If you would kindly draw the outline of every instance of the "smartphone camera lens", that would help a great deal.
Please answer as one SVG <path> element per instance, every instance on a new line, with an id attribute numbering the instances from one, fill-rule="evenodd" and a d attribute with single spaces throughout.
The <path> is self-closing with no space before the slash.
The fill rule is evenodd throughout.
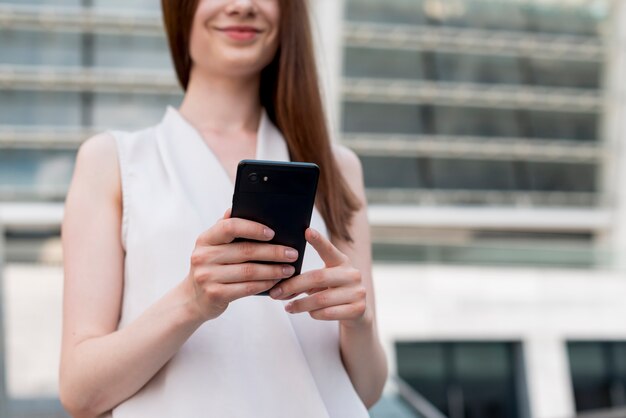
<path id="1" fill-rule="evenodd" d="M 257 183 L 259 181 L 259 177 L 257 173 L 250 173 L 248 177 L 250 182 L 255 183 Z"/>

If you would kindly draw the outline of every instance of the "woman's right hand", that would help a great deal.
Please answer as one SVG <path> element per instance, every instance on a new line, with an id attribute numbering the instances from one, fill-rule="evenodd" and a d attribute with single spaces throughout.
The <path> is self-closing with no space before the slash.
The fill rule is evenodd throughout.
<path id="1" fill-rule="evenodd" d="M 298 254 L 294 248 L 261 242 L 251 242 L 247 241 L 233 242 L 234 238 L 245 238 L 261 241 L 269 241 L 274 237 L 274 231 L 259 223 L 239 218 L 230 218 L 231 209 L 228 209 L 223 217 L 197 238 L 195 247 L 191 256 L 190 270 L 186 280 L 191 283 L 193 302 L 201 321 L 213 319 L 221 315 L 232 301 L 247 296 L 253 295 L 272 288 L 278 281 L 292 276 L 295 268 L 287 263 L 296 261 Z M 254 260 L 280 262 L 286 264 L 266 264 L 250 262 Z"/>

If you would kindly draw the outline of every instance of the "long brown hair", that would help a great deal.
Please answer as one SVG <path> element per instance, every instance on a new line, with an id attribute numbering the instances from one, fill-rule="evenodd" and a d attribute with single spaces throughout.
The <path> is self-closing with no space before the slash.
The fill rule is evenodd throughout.
<path id="1" fill-rule="evenodd" d="M 262 71 L 260 91 L 261 102 L 270 118 L 286 139 L 292 161 L 303 161 L 316 163 L 321 169 L 317 196 L 318 208 L 326 223 L 330 235 L 352 243 L 348 227 L 354 214 L 362 205 L 349 187 L 334 158 L 320 92 L 307 5 L 306 0 L 279 0 L 281 10 L 280 41 L 277 53 L 272 62 Z M 192 24 L 199 0 L 162 0 L 163 16 L 171 53 L 178 79 L 183 89 L 187 91 L 192 64 L 189 48 Z"/>

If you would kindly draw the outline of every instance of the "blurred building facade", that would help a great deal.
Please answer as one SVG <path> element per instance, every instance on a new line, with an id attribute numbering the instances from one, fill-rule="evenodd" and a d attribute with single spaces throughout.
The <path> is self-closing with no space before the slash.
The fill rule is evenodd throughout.
<path id="1" fill-rule="evenodd" d="M 402 377 L 450 417 L 566 418 L 586 411 L 626 407 L 626 330 L 620 319 L 626 317 L 621 295 L 626 292 L 622 254 L 626 249 L 626 193 L 622 139 L 626 117 L 626 9 L 620 0 L 313 0 L 320 66 L 331 126 L 336 140 L 353 149 L 362 160 L 370 207 L 380 327 L 394 373 Z M 59 223 L 77 148 L 91 134 L 109 129 L 135 129 L 159 122 L 167 105 L 177 105 L 182 97 L 173 75 L 156 0 L 0 0 L 0 214 L 6 227 L 8 263 L 59 262 Z"/>

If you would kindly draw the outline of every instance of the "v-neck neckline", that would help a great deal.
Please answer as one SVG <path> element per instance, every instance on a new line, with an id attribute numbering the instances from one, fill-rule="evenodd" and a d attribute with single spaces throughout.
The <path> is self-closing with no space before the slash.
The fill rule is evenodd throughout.
<path id="1" fill-rule="evenodd" d="M 209 144 L 204 139 L 200 133 L 180 112 L 180 111 L 172 106 L 167 106 L 167 114 L 173 115 L 188 132 L 189 136 L 193 137 L 194 141 L 200 145 L 219 168 L 220 173 L 234 190 L 235 182 L 231 178 L 228 171 Z M 254 159 L 259 160 L 263 159 L 262 154 L 265 148 L 267 115 L 265 108 L 262 107 L 259 123 L 256 134 L 255 154 Z"/>

